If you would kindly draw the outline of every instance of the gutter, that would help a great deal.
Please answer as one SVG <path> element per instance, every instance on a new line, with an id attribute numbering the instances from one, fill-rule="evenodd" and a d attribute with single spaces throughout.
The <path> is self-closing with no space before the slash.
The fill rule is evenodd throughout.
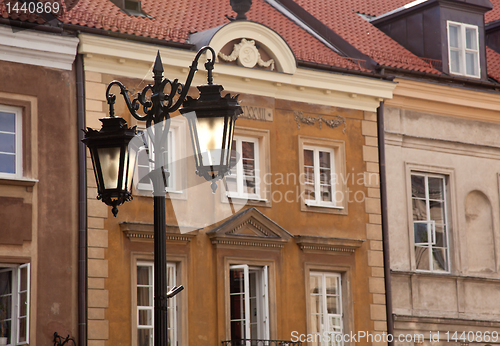
<path id="1" fill-rule="evenodd" d="M 387 185 L 385 161 L 385 150 L 384 115 L 384 102 L 382 101 L 377 111 L 378 148 L 379 150 L 379 168 L 381 200 L 382 233 L 384 272 L 385 291 L 386 301 L 387 331 L 388 335 L 394 336 L 394 326 L 392 302 L 392 294 L 389 245 L 388 222 L 387 199 Z M 392 346 L 394 345 L 393 341 L 388 341 L 388 346 Z"/>
<path id="2" fill-rule="evenodd" d="M 77 110 L 78 134 L 78 171 L 79 209 L 78 216 L 79 220 L 78 241 L 78 341 L 77 345 L 82 346 L 87 346 L 87 214 L 86 159 L 86 149 L 85 145 L 82 141 L 85 127 L 85 106 L 84 83 L 84 73 L 83 58 L 81 54 L 77 54 L 75 62 L 76 68 Z"/>
<path id="3" fill-rule="evenodd" d="M 363 76 L 385 80 L 392 81 L 396 77 L 392 75 L 387 75 L 376 72 L 357 70 L 346 68 L 323 64 L 311 62 L 301 60 L 297 60 L 297 65 L 301 67 L 314 69 L 315 70 L 320 70 L 336 72 L 343 73 L 351 75 L 358 75 Z"/>

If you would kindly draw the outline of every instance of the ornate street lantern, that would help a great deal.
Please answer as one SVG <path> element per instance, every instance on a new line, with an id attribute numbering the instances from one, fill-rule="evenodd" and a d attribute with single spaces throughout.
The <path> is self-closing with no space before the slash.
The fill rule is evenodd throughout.
<path id="1" fill-rule="evenodd" d="M 97 184 L 98 194 L 97 198 L 102 200 L 105 204 L 113 207 L 112 211 L 115 217 L 119 209 L 116 207 L 132 199 L 132 177 L 134 170 L 136 159 L 136 151 L 129 149 L 129 143 L 136 134 L 136 127 L 132 128 L 128 127 L 126 122 L 123 118 L 113 116 L 100 119 L 102 123 L 102 128 L 98 131 L 88 128 L 82 141 L 86 144 L 90 151 L 92 161 Z"/>
<path id="2" fill-rule="evenodd" d="M 209 84 L 196 87 L 200 92 L 199 98 L 195 99 L 188 96 L 179 110 L 188 120 L 191 136 L 197 172 L 198 175 L 203 177 L 208 181 L 212 181 L 211 186 L 214 193 L 217 188 L 216 181 L 223 178 L 229 171 L 234 130 L 234 124 L 238 116 L 242 111 L 237 99 L 238 95 L 232 98 L 229 93 L 224 97 L 221 96 L 222 86 L 212 84 L 209 77 Z"/>

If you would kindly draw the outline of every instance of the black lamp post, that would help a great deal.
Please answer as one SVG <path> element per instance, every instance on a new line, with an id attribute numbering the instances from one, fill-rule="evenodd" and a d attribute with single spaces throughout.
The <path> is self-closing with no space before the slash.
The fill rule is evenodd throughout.
<path id="1" fill-rule="evenodd" d="M 129 144 L 136 133 L 136 129 L 127 127 L 125 120 L 114 115 L 115 95 L 110 93 L 111 86 L 118 86 L 129 111 L 134 118 L 140 121 L 145 121 L 154 151 L 154 169 L 149 175 L 153 185 L 154 205 L 154 346 L 167 346 L 167 299 L 181 291 L 182 287 L 176 288 L 167 293 L 167 283 L 165 189 L 168 175 L 163 155 L 170 124 L 170 113 L 179 110 L 188 120 L 196 164 L 197 174 L 212 182 L 212 191 L 217 190 L 216 182 L 229 172 L 230 153 L 234 131 L 235 120 L 242 111 L 236 96 L 221 96 L 222 86 L 213 84 L 212 72 L 216 55 L 211 47 L 206 46 L 199 50 L 192 64 L 185 84 L 163 78 L 163 66 L 158 52 L 153 69 L 154 84 L 149 84 L 131 101 L 127 90 L 121 82 L 115 80 L 109 84 L 106 93 L 110 117 L 100 119 L 104 126 L 98 131 L 87 129 L 83 142 L 89 147 L 96 177 L 98 192 L 97 198 L 113 208 L 113 215 L 117 214 L 119 205 L 132 199 L 132 175 L 136 159 L 136 148 Z M 192 81 L 197 68 L 199 58 L 205 51 L 210 51 L 213 57 L 204 64 L 208 74 L 208 84 L 199 86 L 200 96 L 196 99 L 187 96 Z M 144 115 L 136 113 L 142 107 Z M 149 131 L 154 123 L 155 132 Z"/>

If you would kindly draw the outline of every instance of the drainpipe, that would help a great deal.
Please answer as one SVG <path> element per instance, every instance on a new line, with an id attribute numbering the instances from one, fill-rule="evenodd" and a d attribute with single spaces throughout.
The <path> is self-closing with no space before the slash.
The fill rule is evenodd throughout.
<path id="1" fill-rule="evenodd" d="M 383 259 L 384 261 L 384 274 L 386 297 L 386 299 L 387 332 L 394 337 L 394 325 L 392 307 L 392 297 L 391 278 L 389 245 L 388 222 L 387 199 L 387 186 L 385 162 L 385 143 L 384 120 L 384 102 L 382 101 L 377 111 L 378 146 L 379 152 L 379 168 L 380 182 L 381 202 L 382 224 Z M 394 343 L 392 341 L 387 344 L 393 346 Z"/>
<path id="2" fill-rule="evenodd" d="M 84 77 L 83 58 L 81 54 L 77 54 L 76 59 L 76 80 L 77 102 L 78 139 L 78 155 L 79 185 L 79 220 L 78 243 L 78 341 L 77 346 L 87 346 L 87 214 L 86 159 L 86 149 L 85 144 L 80 140 L 83 138 L 85 126 L 85 107 L 84 84 Z"/>

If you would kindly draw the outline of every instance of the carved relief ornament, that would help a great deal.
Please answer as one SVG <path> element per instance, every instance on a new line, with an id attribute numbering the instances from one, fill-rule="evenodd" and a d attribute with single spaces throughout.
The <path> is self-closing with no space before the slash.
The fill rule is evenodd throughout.
<path id="1" fill-rule="evenodd" d="M 237 60 L 238 64 L 245 67 L 252 68 L 256 66 L 257 64 L 261 67 L 270 67 L 271 70 L 274 70 L 275 64 L 273 58 L 267 61 L 263 61 L 261 57 L 258 49 L 255 45 L 255 40 L 248 40 L 243 38 L 240 42 L 234 45 L 232 53 L 230 55 L 226 55 L 219 51 L 218 56 L 225 61 L 230 62 Z"/>

